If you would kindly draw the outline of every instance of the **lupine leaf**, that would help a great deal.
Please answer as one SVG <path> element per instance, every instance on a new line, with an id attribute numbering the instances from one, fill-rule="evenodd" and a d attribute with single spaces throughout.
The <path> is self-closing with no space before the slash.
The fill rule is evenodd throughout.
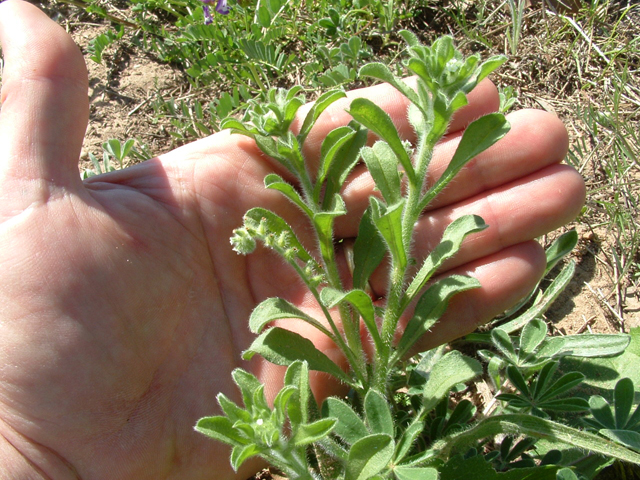
<path id="1" fill-rule="evenodd" d="M 618 429 L 623 429 L 627 422 L 633 403 L 635 395 L 635 391 L 633 383 L 629 378 L 623 378 L 617 382 L 614 391 L 614 400 L 615 424 Z"/>
<path id="2" fill-rule="evenodd" d="M 531 397 L 531 393 L 525 380 L 522 374 L 518 368 L 512 365 L 509 365 L 506 370 L 506 374 L 509 379 L 514 386 L 521 392 L 528 397 Z"/>
<path id="3" fill-rule="evenodd" d="M 367 392 L 364 404 L 366 421 L 369 427 L 370 433 L 383 433 L 388 435 L 393 438 L 394 436 L 394 424 L 391 411 L 389 405 L 384 397 L 378 392 L 372 389 Z"/>
<path id="4" fill-rule="evenodd" d="M 393 440 L 389 435 L 383 434 L 373 434 L 359 440 L 352 445 L 350 450 L 346 469 L 345 480 L 368 480 L 386 467 L 392 459 L 394 450 L 394 444 Z"/>
<path id="5" fill-rule="evenodd" d="M 576 230 L 571 230 L 566 232 L 556 239 L 552 244 L 545 252 L 547 263 L 545 271 L 545 276 L 558 262 L 560 260 L 574 249 L 578 241 L 578 235 Z"/>
<path id="6" fill-rule="evenodd" d="M 544 401 L 550 398 L 561 395 L 583 382 L 585 376 L 579 372 L 570 372 L 561 376 L 559 379 L 546 389 L 545 393 L 538 398 L 542 401 Z"/>
<path id="7" fill-rule="evenodd" d="M 294 332 L 273 326 L 257 337 L 247 351 L 243 352 L 243 358 L 248 361 L 257 353 L 272 363 L 279 365 L 288 365 L 297 360 L 306 361 L 310 369 L 327 373 L 348 384 L 352 383 L 348 376 L 331 360 L 323 353 L 315 347 L 311 341 Z"/>
<path id="8" fill-rule="evenodd" d="M 396 466 L 393 471 L 395 476 L 397 480 L 438 480 L 438 473 L 437 469 L 433 468 L 416 467 Z"/>
<path id="9" fill-rule="evenodd" d="M 525 326 L 522 331 L 519 342 L 519 346 L 520 350 L 519 354 L 521 358 L 523 358 L 535 352 L 536 350 L 545 339 L 547 335 L 547 328 L 546 323 L 538 319 L 534 319 Z"/>
<path id="10" fill-rule="evenodd" d="M 571 335 L 547 338 L 538 352 L 538 357 L 547 356 L 549 352 L 555 352 L 558 354 L 569 355 L 577 357 L 593 357 L 598 358 L 618 355 L 626 349 L 630 342 L 630 336 L 626 334 L 582 334 L 578 335 Z"/>
<path id="11" fill-rule="evenodd" d="M 323 417 L 337 418 L 338 422 L 335 427 L 333 433 L 349 444 L 353 444 L 362 438 L 366 437 L 369 433 L 364 422 L 355 412 L 350 405 L 341 400 L 334 397 L 329 397 L 324 402 L 322 408 L 322 413 Z"/>
<path id="12" fill-rule="evenodd" d="M 443 356 L 436 364 L 432 370 L 423 392 L 424 398 L 423 406 L 427 412 L 433 409 L 449 392 L 457 383 L 464 383 L 474 378 L 482 373 L 482 366 L 478 361 L 462 354 L 458 350 L 453 350 Z"/>
<path id="13" fill-rule="evenodd" d="M 402 432 L 402 435 L 397 445 L 394 457 L 395 462 L 401 462 L 409 452 L 411 448 L 416 440 L 424 430 L 424 423 L 416 419 Z"/>
<path id="14" fill-rule="evenodd" d="M 300 319 L 312 325 L 330 337 L 333 336 L 321 323 L 303 312 L 289 302 L 281 298 L 268 298 L 255 307 L 250 316 L 249 325 L 251 332 L 257 334 L 261 333 L 268 324 L 279 319 L 290 319 L 295 318 Z"/>
<path id="15" fill-rule="evenodd" d="M 356 120 L 376 134 L 381 139 L 387 142 L 398 158 L 410 181 L 415 183 L 415 173 L 408 154 L 401 140 L 396 128 L 388 114 L 380 107 L 368 99 L 362 98 L 357 98 L 352 101 L 349 110 L 350 115 Z"/>

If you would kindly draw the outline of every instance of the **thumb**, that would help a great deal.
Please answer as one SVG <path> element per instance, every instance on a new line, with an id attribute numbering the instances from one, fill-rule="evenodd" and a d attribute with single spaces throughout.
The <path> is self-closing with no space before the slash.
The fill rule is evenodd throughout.
<path id="1" fill-rule="evenodd" d="M 33 5 L 17 0 L 9 0 L 0 4 L 0 43 L 4 52 L 5 66 L 2 82 L 0 120 L 0 190 L 5 199 L 16 200 L 16 195 L 11 196 L 11 192 L 19 192 L 23 209 L 32 202 L 48 198 L 54 188 L 81 188 L 81 183 L 78 171 L 78 159 L 88 120 L 88 82 L 86 66 L 78 48 L 64 30 Z"/>

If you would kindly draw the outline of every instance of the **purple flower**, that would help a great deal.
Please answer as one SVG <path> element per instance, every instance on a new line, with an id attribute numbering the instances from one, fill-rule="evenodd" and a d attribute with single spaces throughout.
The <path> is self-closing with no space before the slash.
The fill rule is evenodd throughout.
<path id="1" fill-rule="evenodd" d="M 205 25 L 208 25 L 214 22 L 208 5 L 206 3 L 203 5 L 204 21 Z"/>
<path id="2" fill-rule="evenodd" d="M 200 0 L 203 2 L 203 9 L 205 20 L 206 25 L 212 24 L 213 20 L 209 6 L 209 4 L 213 4 L 216 1 L 215 9 L 217 13 L 225 15 L 229 13 L 230 9 L 227 0 Z"/>
<path id="3" fill-rule="evenodd" d="M 227 0 L 217 0 L 217 3 L 215 9 L 217 13 L 225 15 L 229 13 L 230 9 L 228 5 Z"/>

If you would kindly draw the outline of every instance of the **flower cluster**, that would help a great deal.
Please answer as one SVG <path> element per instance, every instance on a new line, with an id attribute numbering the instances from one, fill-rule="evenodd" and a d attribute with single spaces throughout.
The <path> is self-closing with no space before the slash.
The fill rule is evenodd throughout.
<path id="1" fill-rule="evenodd" d="M 213 4 L 215 0 L 201 0 L 203 3 L 203 9 L 205 20 L 205 24 L 208 25 L 212 23 L 213 19 L 210 11 L 209 4 Z M 230 9 L 227 0 L 216 0 L 215 12 L 225 15 L 229 13 Z"/>

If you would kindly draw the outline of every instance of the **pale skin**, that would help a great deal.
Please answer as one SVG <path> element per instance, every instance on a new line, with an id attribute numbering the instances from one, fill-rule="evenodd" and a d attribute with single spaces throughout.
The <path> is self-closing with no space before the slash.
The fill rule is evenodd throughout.
<path id="1" fill-rule="evenodd" d="M 253 340 L 246 323 L 253 306 L 269 296 L 282 296 L 312 313 L 318 313 L 302 286 L 277 258 L 262 250 L 248 257 L 239 256 L 230 249 L 229 238 L 247 209 L 259 205 L 278 212 L 296 227 L 302 227 L 299 213 L 275 192 L 263 190 L 263 177 L 274 168 L 247 138 L 223 132 L 188 145 L 138 166 L 81 182 L 77 164 L 88 117 L 87 74 L 82 56 L 68 35 L 34 6 L 15 0 L 0 3 L 0 36 L 5 60 L 0 121 L 0 479 L 246 479 L 258 466 L 249 463 L 236 475 L 228 465 L 229 449 L 194 432 L 193 427 L 199 417 L 219 413 L 215 399 L 218 391 L 239 400 L 229 372 L 240 365 L 260 376 L 273 396 L 282 370 L 259 362 L 243 363 L 239 355 Z M 424 258 L 450 220 L 465 213 L 480 214 L 491 227 L 468 242 L 442 275 L 455 271 L 476 276 L 483 288 L 459 296 L 422 347 L 426 348 L 459 337 L 513 304 L 536 284 L 544 268 L 543 250 L 533 239 L 575 218 L 584 200 L 584 184 L 575 170 L 561 164 L 569 141 L 560 120 L 545 112 L 526 110 L 508 115 L 513 129 L 503 141 L 473 161 L 425 215 L 419 227 L 415 256 Z M 447 138 L 438 149 L 430 174 L 436 177 L 451 156 L 457 138 L 469 121 L 498 108 L 496 86 L 485 80 L 470 96 L 470 105 L 458 114 Z M 337 239 L 354 237 L 359 216 L 372 190 L 371 180 L 358 170 L 344 191 L 350 214 L 339 223 Z M 406 102 L 387 85 L 351 92 L 350 97 L 367 96 L 390 112 L 401 132 L 411 139 L 404 115 Z M 344 101 L 324 114 L 309 140 L 307 155 L 312 162 L 327 131 L 348 121 Z M 289 323 L 337 360 L 335 350 L 320 334 Z M 335 387 L 319 376 L 313 379 L 316 396 L 328 395 Z M 383 270 L 371 282 L 378 295 L 384 289 Z"/>

